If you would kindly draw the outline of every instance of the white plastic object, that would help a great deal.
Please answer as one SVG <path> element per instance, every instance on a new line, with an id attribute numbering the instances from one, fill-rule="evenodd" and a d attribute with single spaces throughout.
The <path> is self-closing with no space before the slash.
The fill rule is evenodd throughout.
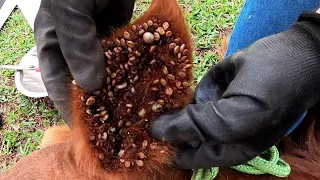
<path id="1" fill-rule="evenodd" d="M 42 80 L 40 72 L 37 72 L 33 70 L 20 70 L 15 72 L 15 81 L 16 87 L 20 93 L 21 92 L 24 95 L 29 97 L 38 98 L 44 97 L 48 96 L 47 92 Z M 22 59 L 19 65 L 34 65 L 35 67 L 39 67 L 39 64 L 36 51 L 36 47 L 33 47 Z"/>
<path id="2" fill-rule="evenodd" d="M 29 97 L 38 98 L 44 97 L 48 96 L 47 92 L 42 80 L 40 72 L 38 72 L 30 70 L 20 70 L 15 72 L 15 81 L 16 87 L 18 90 L 20 92 L 24 95 Z M 34 0 L 30 1 L 22 0 L 16 0 L 17 5 L 26 19 L 33 31 L 34 29 L 34 21 L 37 13 L 40 6 L 41 0 Z M 20 65 L 34 65 L 35 67 L 39 67 L 39 64 L 37 56 L 36 47 L 33 47 L 22 59 L 19 64 Z"/>
<path id="3" fill-rule="evenodd" d="M 35 18 L 38 12 L 41 2 L 41 0 L 30 0 L 32 1 L 24 0 L 15 0 L 17 1 L 17 5 L 26 19 L 28 23 L 32 29 L 33 31 L 34 29 L 34 24 Z"/>

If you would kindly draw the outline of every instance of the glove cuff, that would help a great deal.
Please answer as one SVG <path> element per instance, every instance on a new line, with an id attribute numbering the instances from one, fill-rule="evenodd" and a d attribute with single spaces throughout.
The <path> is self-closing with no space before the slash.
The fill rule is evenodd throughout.
<path id="1" fill-rule="evenodd" d="M 320 15 L 319 13 L 307 11 L 308 12 L 304 12 L 300 14 L 297 21 L 299 22 L 304 21 L 311 21 L 315 23 L 320 24 Z"/>
<path id="2" fill-rule="evenodd" d="M 297 24 L 304 27 L 316 40 L 320 43 L 320 14 L 315 12 L 313 12 L 307 11 L 309 12 L 305 12 L 299 15 L 297 22 Z"/>

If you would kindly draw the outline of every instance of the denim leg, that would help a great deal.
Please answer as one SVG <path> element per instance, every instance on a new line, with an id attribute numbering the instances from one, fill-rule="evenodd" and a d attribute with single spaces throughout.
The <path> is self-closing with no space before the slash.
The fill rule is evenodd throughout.
<path id="1" fill-rule="evenodd" d="M 297 19 L 300 14 L 305 11 L 315 10 L 319 8 L 320 4 L 320 0 L 247 0 L 240 14 L 236 23 L 233 31 L 228 45 L 228 49 L 226 53 L 226 57 L 232 54 L 237 51 L 247 47 L 259 39 L 270 35 L 279 33 L 289 28 Z M 286 136 L 290 134 L 302 121 L 306 115 L 306 111 L 296 122 L 291 129 L 287 132 Z"/>
<path id="2" fill-rule="evenodd" d="M 313 10 L 320 6 L 320 0 L 247 0 L 245 3 L 236 23 L 230 39 L 226 56 L 228 56 L 239 50 L 247 47 L 259 39 L 264 37 L 284 31 L 290 27 L 297 19 L 300 13 L 304 11 L 308 11 Z"/>

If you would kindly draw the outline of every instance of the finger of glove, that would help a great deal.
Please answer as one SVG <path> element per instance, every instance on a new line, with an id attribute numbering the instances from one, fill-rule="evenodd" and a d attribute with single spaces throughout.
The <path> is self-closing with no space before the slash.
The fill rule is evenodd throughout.
<path id="1" fill-rule="evenodd" d="M 233 54 L 223 61 L 210 68 L 210 69 L 203 77 L 197 86 L 195 90 L 194 98 L 195 102 L 200 103 L 204 102 L 211 101 L 217 102 L 221 97 L 235 77 L 239 67 L 242 65 L 243 61 L 235 61 L 236 59 L 242 52 L 238 52 L 234 54 Z"/>
<path id="2" fill-rule="evenodd" d="M 35 32 L 34 32 L 39 64 L 41 71 L 42 80 L 45 86 L 48 93 L 49 98 L 53 101 L 58 111 L 62 116 L 69 126 L 72 119 L 66 115 L 71 115 L 71 109 L 69 103 L 71 102 L 70 89 L 71 81 L 68 76 L 70 72 L 61 52 L 58 40 L 56 36 L 55 29 L 52 23 L 51 14 L 49 10 L 51 5 L 46 1 L 42 1 L 40 8 L 35 20 Z"/>
<path id="3" fill-rule="evenodd" d="M 193 118 L 194 114 L 192 113 L 198 105 L 190 104 L 186 108 L 175 110 L 170 111 L 165 113 L 161 115 L 155 120 L 151 122 L 150 127 L 151 134 L 156 138 L 163 141 L 179 141 L 206 140 L 203 136 L 201 131 L 197 127 L 197 125 L 193 122 Z M 217 102 L 220 98 L 223 92 L 215 83 L 212 77 L 214 73 L 214 69 L 211 69 L 202 79 L 196 88 L 194 98 L 194 102 L 200 104 L 204 103 Z M 206 118 L 203 116 L 207 116 L 207 119 L 211 111 L 205 114 L 201 114 L 202 118 Z M 209 108 L 211 106 L 204 106 Z"/>
<path id="4" fill-rule="evenodd" d="M 103 50 L 98 39 L 94 20 L 92 18 L 92 14 L 94 10 L 93 3 L 91 0 L 74 1 L 75 0 L 57 1 L 52 0 L 52 14 L 53 24 L 55 28 L 61 49 L 63 55 L 67 63 L 73 77 L 80 86 L 90 92 L 98 90 L 103 86 L 105 78 L 106 78 L 105 65 Z"/>
<path id="5" fill-rule="evenodd" d="M 214 117 L 217 117 L 217 119 L 221 119 L 217 114 L 212 106 L 213 102 L 216 103 L 220 100 L 231 78 L 231 74 L 234 74 L 234 70 L 233 61 L 228 61 L 228 63 L 223 62 L 218 64 L 210 69 L 197 85 L 193 99 L 195 99 L 192 101 L 198 105 L 190 105 L 186 108 L 178 110 L 170 111 L 159 116 L 155 121 L 151 122 L 150 130 L 154 137 L 164 141 L 182 141 L 203 140 L 205 139 L 202 133 L 198 128 L 197 122 L 193 122 L 194 119 L 201 119 L 200 122 L 207 121 L 215 121 Z M 204 111 L 199 108 L 195 108 L 200 106 L 205 108 L 207 110 Z M 207 133 L 209 129 L 204 129 Z M 194 109 L 200 109 L 198 111 Z"/>
<path id="6" fill-rule="evenodd" d="M 261 153 L 264 150 L 253 149 L 245 145 L 225 144 L 213 143 L 215 144 L 203 144 L 198 148 L 191 148 L 179 149 L 173 163 L 174 163 L 176 167 L 183 169 L 198 169 L 202 168 L 221 167 L 228 167 L 242 164 L 247 162 Z"/>
<path id="7" fill-rule="evenodd" d="M 72 110 L 72 105 L 69 103 L 73 101 L 72 100 L 70 92 L 66 89 L 59 89 L 55 95 L 55 101 L 53 101 L 54 105 L 54 106 L 58 112 L 58 113 L 61 117 L 62 121 L 63 120 L 71 129 L 73 125 Z M 65 94 L 65 96 L 61 95 L 64 94 Z M 69 96 L 66 96 L 67 95 Z"/>
<path id="8" fill-rule="evenodd" d="M 164 141 L 179 141 L 177 140 L 185 141 L 205 139 L 195 123 L 193 123 L 191 115 L 188 111 L 199 105 L 189 105 L 187 108 L 168 112 L 158 117 L 157 120 L 153 121 L 150 126 L 151 133 L 157 138 Z M 218 102 L 224 92 L 226 88 L 225 83 L 225 71 L 224 64 L 220 63 L 219 64 L 211 68 L 203 77 L 197 86 L 195 92 L 193 99 L 193 102 L 197 104 L 207 103 L 214 102 Z M 208 114 L 201 114 L 210 116 L 208 110 Z M 211 117 L 205 117 L 209 120 Z M 184 126 L 180 126 L 180 124 L 184 124 Z M 216 81 L 217 79 L 219 79 L 217 84 Z"/>
<path id="9" fill-rule="evenodd" d="M 170 111 L 160 116 L 155 120 L 150 123 L 150 134 L 155 138 L 162 141 L 174 141 L 179 142 L 196 141 L 200 141 L 204 142 L 212 138 L 209 138 L 210 131 L 214 131 L 218 126 L 220 130 L 215 133 L 222 133 L 221 136 L 222 136 L 228 132 L 228 128 L 221 120 L 216 114 L 211 101 L 203 104 L 189 104 L 186 108 Z M 222 129 L 226 132 L 220 132 Z"/>
<path id="10" fill-rule="evenodd" d="M 217 102 L 210 101 L 202 104 L 190 104 L 182 109 L 167 112 L 160 116 L 155 120 L 150 123 L 150 127 L 151 135 L 160 140 L 165 141 L 203 141 L 214 140 L 223 143 L 233 143 L 248 138 L 260 135 L 261 132 L 270 128 L 276 128 L 274 122 L 269 120 L 270 115 L 277 115 L 266 106 L 259 100 L 249 96 L 235 96 L 224 99 L 221 99 Z"/>
<path id="11" fill-rule="evenodd" d="M 227 88 L 228 85 L 233 78 L 234 76 L 234 68 L 233 63 L 227 63 L 223 62 L 218 64 L 213 67 L 206 73 L 198 84 L 195 90 L 194 97 L 193 97 L 195 102 L 198 103 L 204 103 L 210 101 L 216 102 L 220 99 L 224 92 Z"/>

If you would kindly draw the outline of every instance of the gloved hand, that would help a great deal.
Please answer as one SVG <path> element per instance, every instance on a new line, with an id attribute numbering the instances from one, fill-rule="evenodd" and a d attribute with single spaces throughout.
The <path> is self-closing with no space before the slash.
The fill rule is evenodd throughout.
<path id="1" fill-rule="evenodd" d="M 299 21 L 286 31 L 259 40 L 244 50 L 230 56 L 224 61 L 211 68 L 195 89 L 194 101 L 185 108 L 171 111 L 163 114 L 150 124 L 150 132 L 152 136 L 160 140 L 174 142 L 178 149 L 177 156 L 174 162 L 177 167 L 187 169 L 217 167 L 227 167 L 245 163 L 279 142 L 304 112 L 320 100 L 320 14 L 310 13 L 301 14 Z"/>
<path id="2" fill-rule="evenodd" d="M 83 88 L 90 92 L 94 92 L 101 88 L 106 78 L 104 53 L 97 37 L 100 36 L 108 35 L 113 29 L 129 23 L 132 16 L 134 4 L 135 0 L 99 0 L 95 1 L 91 0 L 42 0 L 39 10 L 34 23 L 35 29 L 35 38 L 42 78 L 50 99 L 54 102 L 55 106 L 69 126 L 71 125 L 70 92 L 72 78 Z"/>

